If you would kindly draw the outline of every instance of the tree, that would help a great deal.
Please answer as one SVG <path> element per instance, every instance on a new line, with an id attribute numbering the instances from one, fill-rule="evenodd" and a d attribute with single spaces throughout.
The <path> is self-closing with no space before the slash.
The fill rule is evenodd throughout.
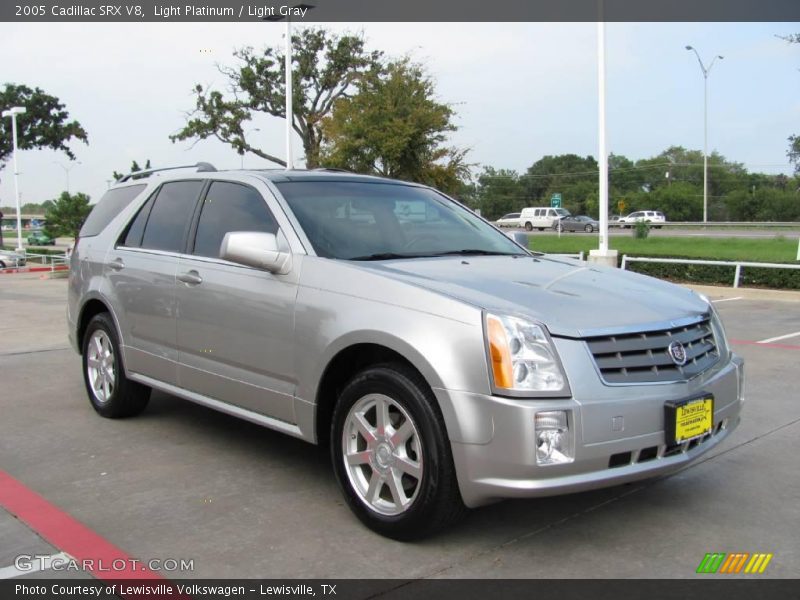
<path id="1" fill-rule="evenodd" d="M 800 176 L 800 136 L 796 135 L 793 135 L 788 138 L 790 145 L 787 154 L 790 160 L 794 166 L 795 174 Z"/>
<path id="2" fill-rule="evenodd" d="M 791 135 L 788 139 L 790 144 L 787 152 L 790 162 L 794 165 L 795 175 L 800 175 L 800 135 Z M 800 33 L 795 34 L 790 34 L 786 36 L 777 36 L 780 37 L 789 43 L 800 44 Z"/>
<path id="3" fill-rule="evenodd" d="M 491 167 L 484 167 L 483 172 L 478 176 L 477 181 L 479 187 L 478 198 L 478 206 L 481 210 L 483 216 L 488 219 L 495 220 L 510 212 L 519 212 L 526 204 L 523 187 L 519 175 L 516 171 L 504 169 L 495 169 Z"/>
<path id="4" fill-rule="evenodd" d="M 143 170 L 136 160 L 133 160 L 130 169 L 129 173 L 135 173 L 144 170 L 147 170 L 151 168 L 151 163 L 149 159 L 147 159 Z M 124 177 L 127 173 L 119 173 L 115 170 L 112 175 L 115 181 L 118 181 Z"/>
<path id="5" fill-rule="evenodd" d="M 319 155 L 323 134 L 321 128 L 322 120 L 331 113 L 334 103 L 347 95 L 365 74 L 379 69 L 382 53 L 375 51 L 366 51 L 363 37 L 347 34 L 339 36 L 324 29 L 307 28 L 292 36 L 292 104 L 293 112 L 292 127 L 302 138 L 307 168 L 319 167 Z M 245 135 L 245 125 L 258 113 L 285 118 L 285 89 L 284 52 L 278 48 L 268 48 L 259 54 L 249 47 L 235 51 L 234 56 L 242 63 L 237 67 L 220 67 L 220 71 L 227 76 L 233 97 L 225 97 L 220 91 L 208 89 L 199 84 L 195 85 L 196 109 L 191 112 L 184 128 L 169 138 L 174 142 L 179 140 L 215 138 L 231 146 L 240 154 L 249 152 L 285 167 L 285 161 L 272 153 L 250 144 Z"/>
<path id="6" fill-rule="evenodd" d="M 45 231 L 50 237 L 70 237 L 77 238 L 80 229 L 92 209 L 89 196 L 82 193 L 71 194 L 65 191 L 47 209 L 45 213 L 46 224 Z"/>
<path id="7" fill-rule="evenodd" d="M 535 162 L 527 171 L 523 178 L 526 194 L 533 205 L 549 206 L 552 195 L 557 192 L 562 195 L 563 206 L 576 214 L 587 207 L 588 196 L 597 193 L 599 168 L 595 159 L 591 156 L 582 157 L 574 154 L 565 154 L 556 156 L 548 155 Z"/>
<path id="8" fill-rule="evenodd" d="M 73 161 L 76 157 L 67 144 L 74 139 L 87 143 L 87 133 L 77 120 L 69 121 L 69 114 L 58 98 L 47 94 L 39 88 L 32 89 L 24 85 L 8 84 L 0 92 L 0 109 L 5 110 L 15 106 L 26 106 L 26 112 L 17 116 L 18 142 L 18 149 L 35 149 L 48 148 L 64 152 Z M 11 119 L 3 118 L 0 122 L 0 168 L 9 159 L 13 151 Z"/>
<path id="9" fill-rule="evenodd" d="M 323 147 L 322 163 L 327 166 L 428 184 L 453 194 L 469 174 L 469 167 L 464 160 L 467 150 L 444 146 L 448 133 L 457 130 L 452 121 L 454 113 L 451 106 L 435 101 L 435 85 L 420 65 L 405 59 L 387 64 L 385 69 L 361 80 L 355 96 L 339 99 L 336 103 L 332 115 L 323 121 L 323 131 L 326 141 Z"/>

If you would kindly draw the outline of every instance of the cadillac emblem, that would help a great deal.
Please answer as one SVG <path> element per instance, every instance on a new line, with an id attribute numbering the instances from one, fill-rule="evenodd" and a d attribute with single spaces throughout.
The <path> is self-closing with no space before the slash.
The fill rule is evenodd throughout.
<path id="1" fill-rule="evenodd" d="M 679 366 L 683 366 L 687 361 L 687 357 L 686 350 L 682 343 L 678 341 L 673 341 L 668 347 L 667 351 L 670 357 L 675 364 Z"/>

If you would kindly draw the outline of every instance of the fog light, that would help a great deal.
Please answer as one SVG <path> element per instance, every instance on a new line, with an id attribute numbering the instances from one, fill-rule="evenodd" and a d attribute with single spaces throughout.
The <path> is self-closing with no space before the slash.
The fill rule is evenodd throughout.
<path id="1" fill-rule="evenodd" d="M 570 411 L 547 411 L 536 413 L 535 418 L 536 454 L 536 461 L 538 465 L 562 464 L 572 462 L 574 457 L 572 433 L 570 429 Z"/>

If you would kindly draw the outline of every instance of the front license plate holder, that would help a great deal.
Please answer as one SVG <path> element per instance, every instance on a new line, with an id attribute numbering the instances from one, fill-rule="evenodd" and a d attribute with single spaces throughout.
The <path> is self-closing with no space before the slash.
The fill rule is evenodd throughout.
<path id="1" fill-rule="evenodd" d="M 666 402 L 664 407 L 665 423 L 665 437 L 667 445 L 678 444 L 702 437 L 713 431 L 714 399 L 712 394 L 706 393 L 686 399 Z"/>

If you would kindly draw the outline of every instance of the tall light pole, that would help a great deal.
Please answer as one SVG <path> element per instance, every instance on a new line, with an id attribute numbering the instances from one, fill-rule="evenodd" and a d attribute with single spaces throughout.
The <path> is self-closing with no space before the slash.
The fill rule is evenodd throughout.
<path id="1" fill-rule="evenodd" d="M 599 249 L 591 249 L 589 255 L 589 261 L 615 267 L 617 266 L 617 251 L 609 249 L 608 232 L 608 155 L 606 135 L 606 56 L 605 25 L 603 11 L 603 4 L 601 0 L 597 25 L 598 86 L 598 132 L 599 154 Z"/>
<path id="2" fill-rule="evenodd" d="M 294 169 L 292 143 L 291 139 L 293 126 L 293 108 L 292 101 L 293 97 L 292 82 L 292 61 L 291 20 L 288 15 L 273 15 L 263 18 L 267 21 L 277 21 L 286 20 L 285 45 L 285 106 L 286 128 L 285 134 L 286 152 L 286 170 Z M 291 15 L 292 9 L 303 9 L 306 11 L 314 8 L 314 5 L 303 4 L 299 4 L 288 8 Z"/>
<path id="3" fill-rule="evenodd" d="M 68 167 L 57 161 L 52 161 L 59 166 L 65 171 L 66 177 L 66 190 L 69 195 L 70 191 L 70 183 L 69 174 L 72 168 L 78 165 L 83 164 L 79 161 L 73 163 Z"/>
<path id="4" fill-rule="evenodd" d="M 18 182 L 17 141 L 17 122 L 16 118 L 18 114 L 24 114 L 27 108 L 23 106 L 18 106 L 2 112 L 2 117 L 10 117 L 12 120 L 13 163 L 14 173 L 15 196 L 17 217 L 17 250 L 22 250 L 21 214 L 19 189 Z"/>
<path id="5" fill-rule="evenodd" d="M 703 184 L 703 222 L 706 223 L 708 215 L 708 155 L 707 151 L 708 139 L 708 77 L 713 66 L 717 59 L 725 59 L 720 55 L 714 56 L 708 66 L 705 66 L 696 49 L 690 45 L 686 45 L 686 51 L 693 51 L 696 56 L 704 78 L 704 147 L 703 151 L 704 159 Z"/>

